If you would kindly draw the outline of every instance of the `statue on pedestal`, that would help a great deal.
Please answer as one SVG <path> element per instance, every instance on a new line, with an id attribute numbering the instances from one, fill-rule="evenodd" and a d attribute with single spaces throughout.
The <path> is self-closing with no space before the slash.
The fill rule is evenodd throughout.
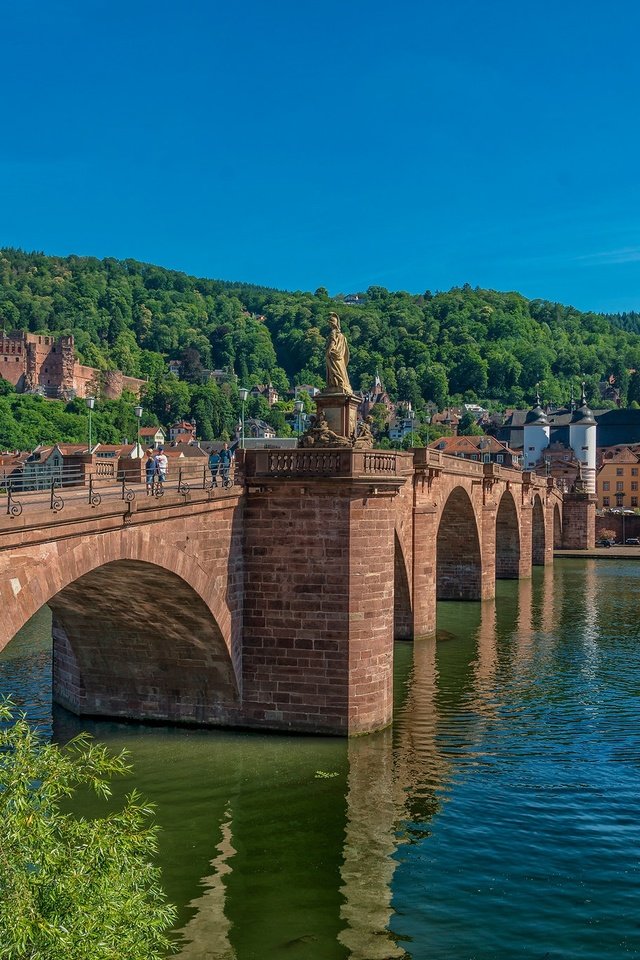
<path id="1" fill-rule="evenodd" d="M 351 395 L 352 391 L 347 371 L 347 366 L 350 358 L 349 349 L 346 339 L 340 328 L 340 321 L 337 313 L 331 313 L 329 317 L 330 331 L 326 346 L 326 378 L 327 390 L 331 391 L 336 390 Z"/>
<path id="2" fill-rule="evenodd" d="M 374 443 L 374 439 L 372 429 L 372 418 L 368 415 L 362 423 L 361 423 L 357 433 L 353 439 L 353 449 L 371 449 Z"/>
<path id="3" fill-rule="evenodd" d="M 351 441 L 344 437 L 337 434 L 330 429 L 323 411 L 319 411 L 317 415 L 312 418 L 313 422 L 312 425 L 300 439 L 298 445 L 303 448 L 334 447 L 351 447 Z"/>

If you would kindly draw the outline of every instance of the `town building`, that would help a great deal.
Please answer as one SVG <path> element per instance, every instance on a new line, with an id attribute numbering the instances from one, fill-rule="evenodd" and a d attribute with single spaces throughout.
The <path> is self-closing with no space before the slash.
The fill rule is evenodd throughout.
<path id="1" fill-rule="evenodd" d="M 625 447 L 609 455 L 605 454 L 600 468 L 598 472 L 596 489 L 599 509 L 635 509 L 639 507 L 640 455 L 629 447 Z"/>
<path id="2" fill-rule="evenodd" d="M 460 420 L 462 415 L 460 410 L 456 408 L 447 407 L 443 411 L 432 414 L 431 423 L 435 426 L 441 427 L 445 429 L 450 430 L 453 435 L 457 435 Z"/>
<path id="3" fill-rule="evenodd" d="M 261 397 L 261 398 L 265 399 L 270 407 L 274 406 L 279 400 L 279 395 L 277 391 L 270 382 L 267 384 L 259 384 L 251 388 L 250 395 L 255 398 Z"/>
<path id="4" fill-rule="evenodd" d="M 627 408 L 595 409 L 592 413 L 597 426 L 598 446 L 608 447 L 618 445 L 632 445 L 640 442 L 640 409 Z M 525 421 L 530 411 L 524 410 L 512 410 L 502 426 L 496 432 L 497 437 L 514 449 L 524 447 L 524 432 Z M 569 446 L 570 423 L 576 408 L 569 406 L 557 409 L 545 409 L 550 429 L 550 442 L 559 442 Z"/>
<path id="5" fill-rule="evenodd" d="M 188 443 L 196 439 L 196 425 L 194 421 L 180 420 L 173 424 L 169 428 L 169 440 L 173 442 L 175 441 Z"/>
<path id="6" fill-rule="evenodd" d="M 560 445 L 573 452 L 578 463 L 578 475 L 577 479 L 588 493 L 596 494 L 596 472 L 597 426 L 595 418 L 587 403 L 583 385 L 582 395 L 579 406 L 571 412 L 568 424 L 568 442 L 553 435 L 549 417 L 541 407 L 540 398 L 536 395 L 536 404 L 526 415 L 523 426 L 523 464 L 526 469 L 544 473 L 544 464 L 545 452 L 551 444 L 552 437 L 556 448 Z"/>
<path id="7" fill-rule="evenodd" d="M 33 334 L 20 330 L 0 335 L 0 377 L 11 383 L 19 393 L 39 393 L 49 398 L 70 400 L 74 397 L 102 396 L 107 399 L 117 399 L 126 388 L 139 396 L 144 380 L 125 376 L 118 370 L 103 371 L 77 363 L 74 351 L 74 340 L 72 336 L 54 336 Z"/>
<path id="8" fill-rule="evenodd" d="M 142 427 L 139 432 L 141 442 L 148 448 L 157 448 L 164 445 L 166 441 L 166 435 L 161 426 L 152 426 L 150 427 Z"/>
<path id="9" fill-rule="evenodd" d="M 495 438 L 487 435 L 481 436 L 460 436 L 442 437 L 429 444 L 430 448 L 441 451 L 445 454 L 483 463 L 493 463 L 500 464 L 506 467 L 521 468 L 521 458 L 519 454 Z"/>
<path id="10" fill-rule="evenodd" d="M 394 441 L 402 441 L 406 437 L 412 434 L 420 423 L 416 419 L 410 403 L 396 410 L 396 415 L 391 418 L 388 428 L 389 438 Z"/>
<path id="11" fill-rule="evenodd" d="M 370 390 L 365 392 L 358 411 L 359 418 L 363 420 L 367 417 L 371 415 L 374 409 L 385 411 L 378 422 L 383 423 L 388 423 L 396 416 L 396 405 L 391 399 L 383 383 L 378 371 L 376 371 L 374 382 Z"/>
<path id="12" fill-rule="evenodd" d="M 247 418 L 245 421 L 245 437 L 249 438 L 272 439 L 276 437 L 276 430 L 264 421 L 258 418 Z M 241 424 L 240 431 L 236 433 L 239 437 L 241 430 Z"/>

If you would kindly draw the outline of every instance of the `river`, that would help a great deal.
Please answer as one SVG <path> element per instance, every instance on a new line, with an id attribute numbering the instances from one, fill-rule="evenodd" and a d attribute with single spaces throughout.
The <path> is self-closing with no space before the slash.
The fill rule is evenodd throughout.
<path id="1" fill-rule="evenodd" d="M 553 568 L 535 570 L 531 581 L 499 581 L 495 602 L 438 604 L 438 639 L 395 645 L 396 717 L 393 729 L 352 740 L 177 729 L 85 721 L 50 706 L 51 651 L 48 610 L 41 611 L 0 655 L 0 693 L 11 693 L 36 723 L 62 741 L 85 728 L 115 750 L 126 746 L 134 762 L 134 775 L 116 785 L 116 799 L 135 786 L 156 804 L 161 833 L 160 863 L 168 896 L 179 907 L 180 960 L 510 960 L 615 960 L 640 956 L 640 730 L 638 720 L 640 685 L 640 564 L 631 561 L 557 560 Z"/>

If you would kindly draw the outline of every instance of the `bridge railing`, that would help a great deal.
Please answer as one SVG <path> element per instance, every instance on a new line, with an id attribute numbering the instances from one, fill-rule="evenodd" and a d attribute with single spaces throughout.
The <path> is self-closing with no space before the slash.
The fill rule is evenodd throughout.
<path id="1" fill-rule="evenodd" d="M 355 450 L 348 448 L 325 448 L 313 449 L 301 448 L 297 449 L 257 449 L 244 451 L 244 474 L 248 482 L 253 478 L 282 477 L 339 477 L 343 478 L 382 477 L 392 478 L 409 474 L 412 469 L 412 453 L 381 450 Z"/>
<path id="2" fill-rule="evenodd" d="M 178 464 L 170 462 L 164 483 L 155 475 L 150 485 L 146 483 L 143 464 L 133 460 L 134 468 L 117 470 L 115 463 L 107 464 L 111 469 L 102 469 L 88 473 L 77 467 L 63 467 L 34 475 L 19 473 L 0 476 L 0 517 L 18 518 L 25 510 L 50 510 L 58 514 L 69 504 L 84 504 L 95 508 L 104 501 L 122 501 L 130 503 L 139 498 L 152 497 L 158 499 L 171 494 L 189 498 L 192 492 L 229 488 L 240 482 L 233 469 L 225 476 L 219 473 L 213 478 L 206 462 L 192 462 L 185 458 L 186 462 Z"/>

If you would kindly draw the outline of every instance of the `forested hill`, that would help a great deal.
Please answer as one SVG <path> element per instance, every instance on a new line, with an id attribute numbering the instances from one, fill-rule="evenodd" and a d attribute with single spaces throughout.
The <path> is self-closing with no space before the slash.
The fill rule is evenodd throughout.
<path id="1" fill-rule="evenodd" d="M 411 400 L 419 408 L 431 400 L 441 407 L 451 400 L 494 401 L 496 405 L 524 405 L 531 401 L 537 381 L 545 401 L 562 402 L 569 396 L 570 382 L 585 376 L 596 399 L 596 382 L 613 373 L 626 392 L 629 370 L 640 370 L 640 339 L 633 324 L 541 300 L 529 300 L 516 293 L 502 293 L 465 286 L 442 293 L 415 295 L 370 286 L 361 304 L 351 305 L 330 298 L 322 287 L 314 293 L 281 291 L 244 284 L 202 279 L 131 260 L 55 257 L 3 248 L 0 252 L 0 327 L 74 334 L 79 358 L 90 366 L 121 368 L 126 374 L 150 378 L 149 403 L 152 407 L 158 391 L 166 390 L 166 360 L 183 358 L 188 380 L 197 384 L 203 368 L 233 367 L 243 386 L 270 380 L 282 391 L 292 382 L 322 383 L 327 314 L 336 308 L 351 347 L 350 377 L 355 389 L 367 389 L 378 369 L 392 397 Z"/>

